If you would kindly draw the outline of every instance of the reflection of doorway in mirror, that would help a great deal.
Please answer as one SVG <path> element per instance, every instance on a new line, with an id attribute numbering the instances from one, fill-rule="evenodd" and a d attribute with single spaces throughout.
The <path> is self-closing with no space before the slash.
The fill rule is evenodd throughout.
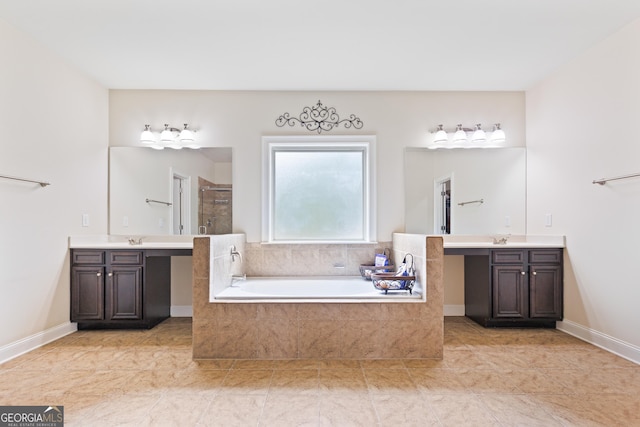
<path id="1" fill-rule="evenodd" d="M 434 229 L 436 234 L 451 234 L 451 226 L 452 222 L 451 213 L 452 184 L 453 178 L 453 174 L 440 178 L 435 181 L 434 196 L 434 213 L 435 223 Z"/>
<path id="2" fill-rule="evenodd" d="M 191 180 L 189 176 L 185 176 L 175 172 L 173 173 L 172 192 L 172 233 L 175 235 L 189 234 L 190 228 L 190 184 Z"/>
<path id="3" fill-rule="evenodd" d="M 232 232 L 232 186 L 227 184 L 216 184 L 199 176 L 198 180 L 199 196 L 198 207 L 199 211 L 198 220 L 198 234 L 228 234 Z"/>

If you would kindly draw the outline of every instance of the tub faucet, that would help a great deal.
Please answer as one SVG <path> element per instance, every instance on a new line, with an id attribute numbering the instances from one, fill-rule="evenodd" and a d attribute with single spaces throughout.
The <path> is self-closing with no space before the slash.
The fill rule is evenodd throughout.
<path id="1" fill-rule="evenodd" d="M 241 281 L 245 281 L 246 279 L 246 274 L 241 274 L 243 275 L 231 275 L 231 286 L 233 286 L 235 282 Z"/>
<path id="2" fill-rule="evenodd" d="M 233 263 L 234 261 L 235 263 L 236 257 L 239 257 L 241 263 L 242 261 L 242 256 L 237 250 L 235 245 L 232 245 L 230 248 L 230 253 L 232 260 Z"/>

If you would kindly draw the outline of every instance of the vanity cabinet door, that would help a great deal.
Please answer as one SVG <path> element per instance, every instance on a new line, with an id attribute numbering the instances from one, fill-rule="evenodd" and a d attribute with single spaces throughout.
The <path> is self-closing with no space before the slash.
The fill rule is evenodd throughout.
<path id="1" fill-rule="evenodd" d="M 563 307 L 562 267 L 560 264 L 552 265 L 539 265 L 531 264 L 530 269 L 529 285 L 530 291 L 530 317 L 560 320 L 562 319 Z"/>
<path id="2" fill-rule="evenodd" d="M 106 304 L 106 315 L 108 320 L 142 320 L 142 274 L 143 270 L 142 266 L 111 266 L 111 270 L 107 275 Z"/>
<path id="3" fill-rule="evenodd" d="M 527 305 L 526 274 L 521 265 L 493 265 L 492 270 L 493 317 L 498 318 L 523 319 L 527 317 Z"/>
<path id="4" fill-rule="evenodd" d="M 76 322 L 90 320 L 104 320 L 104 266 L 74 266 L 71 270 L 71 321 Z"/>

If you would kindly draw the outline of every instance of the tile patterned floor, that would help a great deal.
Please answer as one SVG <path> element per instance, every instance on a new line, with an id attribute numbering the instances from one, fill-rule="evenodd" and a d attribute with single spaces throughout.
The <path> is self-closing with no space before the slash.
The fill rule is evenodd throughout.
<path id="1" fill-rule="evenodd" d="M 443 360 L 271 360 L 267 361 L 225 360 L 192 361 L 191 356 L 191 320 L 173 317 L 149 331 L 79 331 L 0 366 L 0 405 L 64 405 L 66 426 L 450 426 L 640 426 L 640 366 L 555 330 L 511 329 L 485 329 L 464 318 L 453 317 L 445 319 L 445 348 Z"/>

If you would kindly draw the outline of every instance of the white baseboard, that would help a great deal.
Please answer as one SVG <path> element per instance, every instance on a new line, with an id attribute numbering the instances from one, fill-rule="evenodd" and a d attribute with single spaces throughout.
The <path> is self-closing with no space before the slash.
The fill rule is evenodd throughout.
<path id="1" fill-rule="evenodd" d="M 464 304 L 462 305 L 444 305 L 444 316 L 464 316 L 465 314 L 465 308 Z"/>
<path id="2" fill-rule="evenodd" d="M 77 331 L 77 324 L 75 323 L 68 322 L 27 337 L 12 343 L 0 347 L 0 363 L 3 363 L 58 339 L 76 331 Z"/>
<path id="3" fill-rule="evenodd" d="M 640 348 L 634 345 L 570 321 L 564 320 L 556 323 L 556 328 L 564 332 L 603 349 L 640 365 Z"/>
<path id="4" fill-rule="evenodd" d="M 193 315 L 193 310 L 192 306 L 188 305 L 190 306 L 171 306 L 170 311 L 170 316 L 173 317 L 192 317 Z"/>

